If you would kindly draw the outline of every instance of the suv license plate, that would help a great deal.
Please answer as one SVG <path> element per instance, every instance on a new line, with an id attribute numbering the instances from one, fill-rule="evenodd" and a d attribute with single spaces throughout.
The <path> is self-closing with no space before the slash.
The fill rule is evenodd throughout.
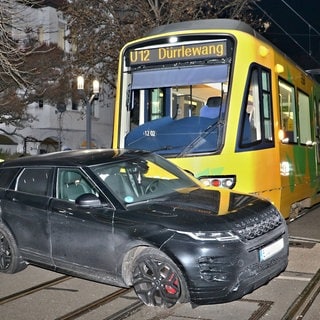
<path id="1" fill-rule="evenodd" d="M 268 245 L 265 247 L 259 250 L 259 255 L 260 261 L 264 261 L 268 259 L 276 254 L 281 251 L 284 247 L 284 241 L 282 237 L 281 239 L 280 239 L 273 243 Z"/>

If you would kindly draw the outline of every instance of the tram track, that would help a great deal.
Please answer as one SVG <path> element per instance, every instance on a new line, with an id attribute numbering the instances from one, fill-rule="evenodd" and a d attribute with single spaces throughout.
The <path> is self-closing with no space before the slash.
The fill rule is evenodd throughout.
<path id="1" fill-rule="evenodd" d="M 131 296 L 125 296 L 133 290 L 129 288 L 119 288 L 119 289 L 92 302 L 83 305 L 61 316 L 54 318 L 54 320 L 74 320 L 82 317 L 83 315 L 88 314 L 101 307 L 108 308 L 108 304 L 117 299 L 122 297 L 125 301 L 124 306 L 110 314 L 98 318 L 106 320 L 115 320 L 134 319 L 136 314 L 140 314 L 144 304 L 139 300 Z M 305 288 L 288 309 L 286 313 L 280 320 L 302 319 L 307 314 L 309 309 L 312 307 L 315 300 L 320 293 L 320 268 L 316 274 L 306 274 L 302 272 L 290 272 L 290 281 L 294 278 L 303 278 L 303 281 L 308 281 L 308 284 Z M 10 302 L 24 297 L 42 290 L 47 290 L 60 283 L 74 278 L 70 276 L 62 276 L 18 292 L 0 299 L 0 306 Z M 256 320 L 261 319 L 272 307 L 275 301 L 258 300 L 246 298 L 239 300 L 245 303 L 253 303 L 257 304 L 257 308 L 248 318 L 248 320 Z M 160 310 L 160 315 L 157 311 L 157 314 L 148 318 L 154 320 L 163 318 L 161 316 L 175 315 L 176 311 L 173 308 L 169 310 Z M 207 319 L 206 316 L 202 317 L 198 314 L 196 319 Z M 195 319 L 192 315 L 189 319 Z"/>
<path id="2" fill-rule="evenodd" d="M 317 297 L 320 293 L 320 268 L 313 277 L 305 288 L 292 304 L 288 309 L 284 316 L 283 316 L 281 320 L 303 319 L 311 307 Z"/>
<path id="3" fill-rule="evenodd" d="M 290 244 L 295 242 L 308 243 L 312 244 L 316 245 L 314 244 L 318 244 L 320 243 L 320 239 L 316 239 L 312 238 L 303 237 L 289 236 L 289 242 Z"/>
<path id="4" fill-rule="evenodd" d="M 55 318 L 55 320 L 69 320 L 76 319 L 87 313 L 91 312 L 96 309 L 111 302 L 116 299 L 128 293 L 133 290 L 130 288 L 121 288 L 105 296 L 69 312 L 62 316 Z M 4 305 L 11 302 L 22 298 L 38 292 L 44 290 L 52 289 L 56 285 L 72 279 L 75 277 L 65 275 L 60 277 L 47 281 L 20 291 L 14 293 L 4 297 L 0 298 L 0 305 Z M 117 320 L 124 319 L 142 307 L 144 304 L 137 299 L 133 299 L 136 301 L 106 318 L 106 320 Z"/>
<path id="5" fill-rule="evenodd" d="M 145 305 L 140 301 L 139 300 L 135 302 L 117 312 L 103 319 L 104 320 L 122 320 L 132 315 L 138 311 L 141 310 L 139 309 Z"/>
<path id="6" fill-rule="evenodd" d="M 183 319 L 208 319 L 205 313 L 202 315 L 197 313 L 195 318 L 191 314 L 186 317 L 183 311 L 180 312 L 180 306 L 167 310 L 158 310 L 153 313 L 149 311 L 147 319 L 146 317 L 146 308 L 144 304 L 134 296 L 130 294 L 132 288 L 118 288 L 114 287 L 112 292 L 97 299 L 91 302 L 85 302 L 79 307 L 75 306 L 75 310 L 64 310 L 65 314 L 60 312 L 55 314 L 51 319 L 58 320 L 70 320 L 81 319 L 83 315 L 87 318 L 95 317 L 95 319 L 112 320 L 134 319 L 136 318 L 154 320 L 167 318 L 169 316 L 176 316 Z M 306 281 L 306 286 L 295 300 L 292 300 L 285 314 L 280 316 L 282 320 L 302 319 L 306 315 L 314 308 L 315 300 L 320 296 L 320 269 L 315 273 L 310 270 L 309 272 L 301 270 L 286 271 L 278 278 L 289 281 Z M 0 306 L 10 302 L 24 297 L 43 290 L 61 290 L 61 288 L 57 288 L 56 285 L 75 278 L 71 276 L 61 276 L 7 296 L 0 298 Z M 251 299 L 249 296 L 238 301 L 249 304 L 254 303 L 258 307 L 248 316 L 247 320 L 257 320 L 262 318 L 275 307 L 276 301 L 259 300 Z M 320 239 L 291 236 L 289 238 L 291 247 L 301 248 L 303 250 L 314 249 L 314 246 L 319 245 Z M 74 289 L 62 289 L 69 291 L 79 291 Z M 116 300 L 115 304 L 111 302 Z"/>
<path id="7" fill-rule="evenodd" d="M 122 288 L 118 290 L 101 298 L 94 301 L 86 305 L 80 307 L 60 317 L 54 319 L 57 320 L 69 320 L 76 319 L 83 315 L 92 311 L 118 298 L 131 291 L 133 289 Z M 125 308 L 119 312 L 119 316 L 121 316 L 125 313 L 126 315 L 127 313 L 126 309 L 130 310 L 132 309 L 132 307 L 130 309 L 128 308 L 129 307 Z M 112 319 L 123 319 L 121 318 L 109 318 Z M 139 307 L 143 304 L 139 302 Z M 133 304 L 134 305 L 138 303 Z"/>
<path id="8" fill-rule="evenodd" d="M 72 278 L 71 276 L 62 276 L 46 282 L 41 283 L 37 285 L 21 291 L 15 293 L 4 297 L 0 299 L 0 305 L 3 305 L 10 302 L 21 298 L 30 295 L 34 293 L 53 286 L 59 284 L 68 280 Z"/>
<path id="9" fill-rule="evenodd" d="M 300 273 L 298 276 L 297 273 L 293 273 L 292 277 L 287 278 L 288 279 L 293 278 L 305 280 L 308 280 L 308 284 L 304 289 L 288 308 L 286 312 L 280 320 L 288 320 L 297 319 L 295 320 L 303 319 L 308 313 L 317 297 L 320 295 L 320 268 L 316 273 L 312 274 L 306 274 Z M 312 249 L 315 245 L 319 245 L 320 239 L 310 238 L 304 237 L 290 236 L 289 241 L 290 247 L 294 247 L 304 249 Z M 284 273 L 288 274 L 291 273 L 287 271 Z M 279 276 L 285 278 L 287 276 Z M 311 277 L 308 279 L 306 278 Z"/>
<path id="10" fill-rule="evenodd" d="M 128 293 L 133 290 L 130 288 L 120 288 L 120 289 L 92 302 L 89 303 L 69 312 L 62 316 L 55 318 L 55 320 L 69 320 L 76 319 L 87 313 L 91 312 L 96 309 L 111 302 L 116 299 Z M 31 287 L 24 290 L 19 291 L 7 296 L 0 298 L 0 305 L 4 305 L 11 302 L 33 294 L 42 290 L 51 289 L 56 285 L 72 279 L 75 277 L 65 275 L 39 284 Z M 128 316 L 140 309 L 144 304 L 137 299 L 133 299 L 136 301 L 106 318 L 105 320 L 117 320 L 124 319 Z"/>

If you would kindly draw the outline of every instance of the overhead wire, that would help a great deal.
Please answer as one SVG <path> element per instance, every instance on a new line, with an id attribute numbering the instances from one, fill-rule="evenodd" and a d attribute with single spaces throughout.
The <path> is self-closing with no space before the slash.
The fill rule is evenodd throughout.
<path id="1" fill-rule="evenodd" d="M 309 55 L 311 55 L 312 54 L 311 49 L 311 30 L 315 31 L 315 33 L 319 36 L 320 36 L 320 32 L 318 32 L 316 28 L 315 28 L 306 20 L 293 8 L 285 1 L 283 0 L 280 1 L 283 3 L 293 12 L 307 25 L 308 25 L 309 31 Z"/>
<path id="2" fill-rule="evenodd" d="M 304 52 L 309 56 L 309 58 L 319 65 L 320 65 L 320 60 L 319 60 L 312 55 L 311 48 L 311 30 L 312 30 L 319 36 L 320 36 L 320 32 L 315 28 L 304 18 L 293 8 L 284 0 L 281 0 L 282 4 L 283 3 L 295 14 L 308 26 L 309 30 L 309 49 L 308 51 L 290 34 L 275 20 L 259 5 L 258 6 L 257 1 L 254 1 L 255 6 L 264 13 L 265 17 L 266 16 L 287 36 Z"/>

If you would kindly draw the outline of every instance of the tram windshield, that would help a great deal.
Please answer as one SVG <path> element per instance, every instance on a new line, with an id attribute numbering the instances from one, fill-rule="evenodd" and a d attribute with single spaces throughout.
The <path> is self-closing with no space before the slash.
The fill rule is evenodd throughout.
<path id="1" fill-rule="evenodd" d="M 179 68 L 171 68 L 138 70 L 131 72 L 131 82 L 128 87 L 127 98 L 127 109 L 130 113 L 130 130 L 125 139 L 125 147 L 132 149 L 143 149 L 167 155 L 173 154 L 182 156 L 187 154 L 209 152 L 213 152 L 217 150 L 221 141 L 228 90 L 229 64 L 214 64 L 216 65 L 194 66 Z"/>

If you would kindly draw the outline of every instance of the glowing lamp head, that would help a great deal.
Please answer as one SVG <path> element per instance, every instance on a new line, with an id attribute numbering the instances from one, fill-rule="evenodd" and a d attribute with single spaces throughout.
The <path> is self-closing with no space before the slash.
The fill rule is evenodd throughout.
<path id="1" fill-rule="evenodd" d="M 80 90 L 84 90 L 84 77 L 82 76 L 78 76 L 77 79 L 77 89 Z"/>

